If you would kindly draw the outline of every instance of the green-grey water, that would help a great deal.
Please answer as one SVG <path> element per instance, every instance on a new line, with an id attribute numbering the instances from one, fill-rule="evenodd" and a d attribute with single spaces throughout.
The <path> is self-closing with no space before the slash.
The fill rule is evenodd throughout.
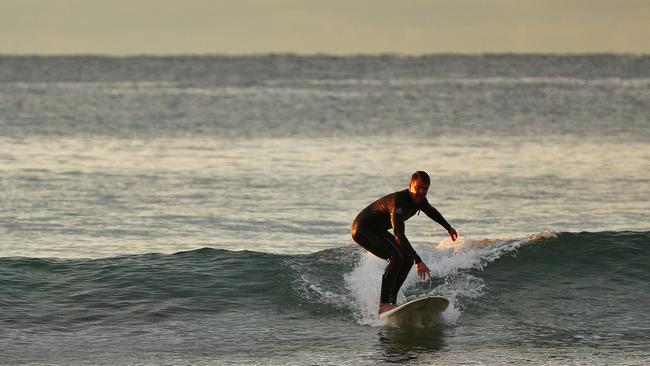
<path id="1" fill-rule="evenodd" d="M 257 364 L 268 365 L 301 364 L 643 364 L 648 362 L 648 268 L 650 173 L 650 60 L 647 56 L 611 55 L 554 56 L 536 55 L 338 57 L 277 55 L 241 57 L 0 57 L 0 340 L 0 364 Z M 410 274 L 399 301 L 430 294 L 447 297 L 452 304 L 434 328 L 396 328 L 380 322 L 375 315 L 383 263 L 354 244 L 349 235 L 350 222 L 362 208 L 381 195 L 404 188 L 414 170 L 427 170 L 433 179 L 428 198 L 462 234 L 453 244 L 442 229 L 420 214 L 407 222 L 407 234 L 435 277 L 427 283 Z"/>

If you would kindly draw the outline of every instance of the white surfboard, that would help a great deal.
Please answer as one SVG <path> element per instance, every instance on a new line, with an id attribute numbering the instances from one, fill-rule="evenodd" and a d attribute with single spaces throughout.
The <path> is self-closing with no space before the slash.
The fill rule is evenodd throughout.
<path id="1" fill-rule="evenodd" d="M 413 300 L 405 303 L 393 309 L 380 314 L 378 317 L 396 325 L 411 326 L 430 326 L 437 323 L 440 315 L 449 305 L 449 301 L 445 297 L 429 296 Z"/>

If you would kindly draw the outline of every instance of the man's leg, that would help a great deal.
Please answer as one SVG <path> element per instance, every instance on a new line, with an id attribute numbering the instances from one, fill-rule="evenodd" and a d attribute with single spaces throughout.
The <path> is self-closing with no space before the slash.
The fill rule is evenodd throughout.
<path id="1" fill-rule="evenodd" d="M 398 268 L 397 271 L 396 278 L 390 293 L 390 303 L 396 304 L 397 300 L 397 296 L 399 291 L 406 279 L 413 265 L 413 260 L 409 258 L 407 254 L 403 251 L 401 246 L 397 243 L 393 235 L 386 231 L 384 235 L 385 240 L 392 242 L 394 247 L 400 251 L 401 256 L 399 256 L 400 260 L 395 263 Z"/>
<path id="2" fill-rule="evenodd" d="M 388 231 L 380 232 L 358 228 L 352 238 L 364 248 L 378 257 L 389 261 L 382 277 L 382 281 L 380 302 L 383 304 L 396 304 L 396 295 L 398 291 L 406 276 L 400 273 L 404 271 L 405 263 L 410 261 L 405 257 L 396 241 Z M 408 268 L 412 267 L 412 262 Z M 401 275 L 404 279 L 400 280 Z"/>

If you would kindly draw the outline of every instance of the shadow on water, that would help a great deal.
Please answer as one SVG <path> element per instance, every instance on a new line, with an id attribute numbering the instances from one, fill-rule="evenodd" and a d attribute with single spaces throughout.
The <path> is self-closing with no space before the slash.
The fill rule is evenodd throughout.
<path id="1" fill-rule="evenodd" d="M 439 351 L 445 346 L 444 333 L 444 329 L 440 326 L 432 327 L 383 327 L 378 331 L 379 340 L 379 346 L 382 351 L 382 357 L 384 362 L 399 363 L 414 360 L 423 355 L 434 353 Z"/>

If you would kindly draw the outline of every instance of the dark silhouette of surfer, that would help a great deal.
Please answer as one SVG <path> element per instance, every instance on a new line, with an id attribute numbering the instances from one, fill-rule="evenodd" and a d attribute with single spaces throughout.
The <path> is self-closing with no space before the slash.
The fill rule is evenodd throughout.
<path id="1" fill-rule="evenodd" d="M 425 171 L 417 171 L 412 176 L 407 189 L 389 194 L 375 201 L 359 213 L 352 224 L 351 233 L 353 240 L 373 254 L 389 262 L 383 274 L 382 281 L 380 302 L 378 312 L 380 314 L 396 307 L 397 295 L 408 274 L 414 263 L 419 276 L 423 279 L 430 275 L 430 270 L 415 251 L 404 233 L 405 222 L 419 211 L 423 212 L 430 218 L 445 228 L 453 241 L 459 236 L 457 232 L 445 219 L 439 211 L 429 204 L 426 197 L 430 184 L 430 177 Z M 392 229 L 393 233 L 389 233 L 388 229 Z"/>

